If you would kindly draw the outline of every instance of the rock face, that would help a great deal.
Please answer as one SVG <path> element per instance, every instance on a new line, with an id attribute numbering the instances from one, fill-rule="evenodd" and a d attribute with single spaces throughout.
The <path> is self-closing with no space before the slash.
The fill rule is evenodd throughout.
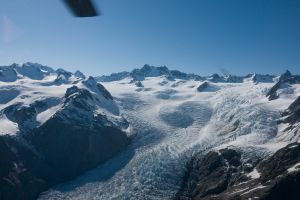
<path id="1" fill-rule="evenodd" d="M 31 143 L 36 149 L 40 153 L 45 157 L 45 160 L 57 175 L 61 178 L 65 180 L 69 179 L 83 172 L 88 169 L 95 167 L 100 163 L 110 158 L 117 153 L 127 145 L 129 141 L 125 134 L 120 130 L 114 127 L 104 126 L 100 115 L 93 119 L 94 123 L 91 127 L 83 125 L 84 126 L 75 126 L 72 124 L 65 123 L 61 117 L 57 116 L 48 120 L 45 124 L 34 131 L 30 137 Z"/>
<path id="2" fill-rule="evenodd" d="M 283 116 L 286 117 L 282 122 L 287 123 L 289 123 L 291 125 L 295 124 L 295 123 L 300 121 L 300 95 L 288 108 L 284 113 L 283 111 Z"/>
<path id="3" fill-rule="evenodd" d="M 266 96 L 267 96 L 269 100 L 273 100 L 278 98 L 279 97 L 278 90 L 281 89 L 288 88 L 292 85 L 295 84 L 300 83 L 300 76 L 298 75 L 293 75 L 288 70 L 280 76 L 278 81 L 269 91 Z"/>
<path id="4" fill-rule="evenodd" d="M 80 89 L 74 86 L 67 90 L 65 97 L 66 98 L 63 109 L 57 112 L 54 116 L 41 126 L 34 130 L 28 137 L 34 147 L 44 156 L 46 161 L 62 179 L 68 179 L 77 175 L 90 168 L 95 166 L 113 156 L 127 145 L 129 141 L 126 135 L 123 131 L 106 117 L 106 115 L 100 114 L 95 115 L 93 111 L 95 103 L 88 104 L 87 102 L 93 101 L 96 98 L 87 89 Z M 97 86 L 102 94 L 108 101 L 112 100 L 111 94 L 103 87 Z M 71 112 L 75 116 L 70 115 Z"/>
<path id="5" fill-rule="evenodd" d="M 51 87 L 62 88 L 65 93 L 60 96 L 54 92 L 39 96 L 39 98 L 31 97 L 29 104 L 21 101 L 24 97 L 20 97 L 20 101 L 10 103 L 0 111 L 1 120 L 5 120 L 16 125 L 18 131 L 12 135 L 6 134 L 0 136 L 0 199 L 19 200 L 36 199 L 39 193 L 56 184 L 71 179 L 89 169 L 93 168 L 109 159 L 125 148 L 130 143 L 129 138 L 124 131 L 128 127 L 128 123 L 123 117 L 119 116 L 119 110 L 110 93 L 106 90 L 104 86 L 96 82 L 92 77 L 82 80 L 82 74 L 77 73 L 78 78 L 75 84 L 68 81 L 63 81 L 59 84 L 50 85 Z M 32 71 L 19 70 L 29 78 L 29 76 L 38 80 L 44 76 L 45 70 L 37 70 L 36 74 L 31 72 L 37 68 L 26 66 Z M 73 74 L 61 69 L 56 72 L 53 70 L 47 70 L 57 73 L 59 77 L 63 76 L 65 80 L 73 80 Z M 39 87 L 47 87 L 41 83 Z"/>
<path id="6" fill-rule="evenodd" d="M 17 199 L 36 199 L 37 195 L 42 191 L 45 190 L 53 184 L 58 182 L 62 180 L 57 175 L 48 165 L 48 164 L 29 148 L 25 144 L 21 143 L 13 138 L 1 136 L 0 139 L 0 179 L 0 199 L 6 199 L 10 200 Z"/>
<path id="7" fill-rule="evenodd" d="M 197 90 L 198 92 L 202 92 L 203 91 L 209 87 L 209 83 L 206 81 L 204 82 L 200 85 L 198 86 Z"/>
<path id="8" fill-rule="evenodd" d="M 142 83 L 140 82 L 142 81 L 139 81 L 135 82 L 135 85 L 140 88 L 144 87 Z"/>
<path id="9" fill-rule="evenodd" d="M 214 92 L 219 90 L 219 87 L 208 82 L 209 81 L 205 81 L 199 85 L 197 89 L 198 92 Z"/>
<path id="10" fill-rule="evenodd" d="M 222 149 L 218 151 L 212 151 L 204 153 L 200 153 L 194 157 L 187 167 L 187 171 L 181 189 L 174 199 L 247 199 L 251 198 L 260 199 L 298 199 L 300 194 L 299 188 L 300 186 L 300 143 L 293 143 L 281 149 L 273 155 L 265 160 L 261 157 L 254 157 L 248 158 L 242 151 L 231 149 Z"/>
<path id="11" fill-rule="evenodd" d="M 0 81 L 5 82 L 12 82 L 16 80 L 17 80 L 18 77 L 17 74 L 16 70 L 10 67 L 1 67 L 0 70 Z"/>
<path id="12" fill-rule="evenodd" d="M 241 156 L 241 152 L 231 149 L 223 149 L 219 151 L 212 151 L 205 153 L 201 153 L 195 156 L 188 165 L 187 170 L 188 168 L 181 190 L 175 199 L 204 199 L 213 195 L 220 194 L 226 191 L 231 185 L 239 183 L 242 181 L 248 179 L 243 174 L 244 171 L 249 171 L 253 169 L 257 162 L 257 159 L 250 159 L 242 163 Z"/>

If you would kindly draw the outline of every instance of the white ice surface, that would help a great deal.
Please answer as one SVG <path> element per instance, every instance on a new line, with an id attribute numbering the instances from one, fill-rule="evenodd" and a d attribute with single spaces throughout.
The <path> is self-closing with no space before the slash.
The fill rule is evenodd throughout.
<path id="1" fill-rule="evenodd" d="M 256 168 L 254 168 L 253 171 L 246 175 L 252 179 L 258 179 L 260 177 L 260 173 L 258 172 Z"/>
<path id="2" fill-rule="evenodd" d="M 1 116 L 3 117 L 0 117 L 0 135 L 15 135 L 18 131 L 18 124 L 13 122 L 9 120 L 5 117 Z"/>

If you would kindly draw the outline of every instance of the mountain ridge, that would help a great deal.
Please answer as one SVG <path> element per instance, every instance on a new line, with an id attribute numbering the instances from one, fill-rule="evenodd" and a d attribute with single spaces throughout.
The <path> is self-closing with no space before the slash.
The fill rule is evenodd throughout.
<path id="1" fill-rule="evenodd" d="M 235 83 L 242 82 L 246 79 L 250 78 L 255 82 L 274 82 L 278 75 L 262 74 L 249 74 L 240 76 L 234 75 L 228 73 L 221 75 L 215 73 L 211 75 L 207 76 L 203 76 L 196 74 L 192 73 L 188 73 L 182 72 L 178 70 L 170 70 L 168 67 L 164 66 L 157 67 L 146 64 L 142 67 L 133 69 L 131 72 L 125 71 L 114 73 L 107 75 L 94 76 L 95 80 L 101 82 L 105 82 L 116 81 L 121 80 L 125 78 L 130 78 L 134 81 L 141 81 L 148 77 L 166 76 L 170 80 L 176 79 L 191 80 L 196 80 L 203 81 L 205 80 L 213 82 Z M 22 64 L 14 64 L 6 66 L 0 66 L 0 81 L 7 82 L 12 82 L 18 79 L 26 77 L 36 80 L 40 80 L 51 74 L 57 74 L 57 82 L 68 80 L 72 76 L 78 79 L 82 79 L 87 77 L 83 73 L 78 70 L 73 73 L 65 70 L 61 68 L 54 70 L 53 68 L 36 63 L 28 62 Z"/>
<path id="2" fill-rule="evenodd" d="M 165 66 L 157 67 L 146 64 L 143 67 L 134 69 L 130 72 L 125 71 L 117 73 L 113 73 L 110 75 L 104 75 L 95 77 L 96 80 L 100 82 L 108 82 L 121 80 L 125 78 L 130 78 L 134 81 L 141 81 L 148 77 L 166 76 L 167 79 L 171 80 L 176 79 L 191 80 L 195 80 L 202 81 L 207 80 L 213 82 L 221 82 L 234 83 L 243 82 L 244 79 L 251 78 L 255 82 L 273 82 L 276 76 L 267 74 L 266 75 L 256 74 L 250 74 L 243 76 L 239 76 L 228 74 L 221 76 L 215 73 L 209 76 L 202 76 L 192 73 L 187 73 L 176 70 L 170 70 Z"/>

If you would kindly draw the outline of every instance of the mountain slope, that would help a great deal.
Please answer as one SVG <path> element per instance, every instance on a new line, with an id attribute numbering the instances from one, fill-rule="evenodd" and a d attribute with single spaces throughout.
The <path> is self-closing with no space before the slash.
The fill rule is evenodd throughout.
<path id="1" fill-rule="evenodd" d="M 6 67 L 0 67 L 2 74 L 0 85 L 0 92 L 6 96 L 1 96 L 0 107 L 0 142 L 1 168 L 0 195 L 1 199 L 35 199 L 39 193 L 50 186 L 72 178 L 102 163 L 115 155 L 128 145 L 129 139 L 125 131 L 128 127 L 128 122 L 119 115 L 119 109 L 110 93 L 100 84 L 91 77 L 87 78 L 80 72 L 72 73 L 62 69 L 56 70 L 36 64 L 28 63 L 22 65 L 14 65 Z"/>
<path id="2" fill-rule="evenodd" d="M 273 155 L 264 160 L 263 156 L 250 156 L 245 154 L 242 149 L 236 149 L 228 148 L 217 151 L 210 151 L 206 153 L 197 154 L 190 163 L 182 188 L 175 199 L 182 200 L 195 199 L 247 199 L 251 198 L 258 199 L 270 199 L 274 200 L 287 199 L 295 200 L 299 198 L 300 193 L 298 189 L 300 184 L 300 147 L 299 143 L 292 143 L 279 150 Z"/>

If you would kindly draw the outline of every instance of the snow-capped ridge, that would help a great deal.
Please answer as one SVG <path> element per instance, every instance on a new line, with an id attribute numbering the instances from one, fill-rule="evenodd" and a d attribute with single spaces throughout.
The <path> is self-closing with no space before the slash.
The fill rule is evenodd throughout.
<path id="1" fill-rule="evenodd" d="M 60 99 L 54 97 L 51 97 L 42 99 L 33 102 L 28 105 L 24 105 L 21 103 L 16 103 L 6 107 L 1 112 L 7 119 L 17 124 L 18 125 L 18 129 L 23 133 L 27 133 L 29 131 L 34 129 L 42 124 L 38 119 L 38 115 L 43 112 L 53 107 L 58 105 L 60 103 Z M 47 118 L 47 119 L 51 117 L 51 113 L 48 117 Z"/>
<path id="2" fill-rule="evenodd" d="M 83 80 L 85 79 L 85 75 L 79 71 L 76 71 L 73 75 L 73 73 L 60 68 L 56 70 L 57 77 L 56 78 L 54 81 L 55 84 L 61 84 L 76 83 L 81 80 Z"/>
<path id="3" fill-rule="evenodd" d="M 175 70 L 170 70 L 165 66 L 156 67 L 145 64 L 142 68 L 138 68 L 134 69 L 130 72 L 126 72 L 126 71 L 118 73 L 114 73 L 110 75 L 106 76 L 101 76 L 95 77 L 96 80 L 102 82 L 108 82 L 121 80 L 127 78 L 131 78 L 132 82 L 139 81 L 143 81 L 145 78 L 150 77 L 154 77 L 165 76 L 168 80 L 172 81 L 175 79 L 181 79 L 190 80 L 188 79 L 202 80 L 200 76 L 193 74 L 189 74 Z"/>
<path id="4" fill-rule="evenodd" d="M 300 75 L 292 75 L 290 71 L 286 69 L 285 73 L 281 74 L 279 78 L 277 83 L 272 87 L 266 95 L 266 98 L 267 96 L 269 100 L 274 100 L 279 98 L 280 96 L 280 92 L 287 93 L 285 92 L 290 93 L 290 90 L 292 90 L 292 85 L 296 84 L 300 84 Z"/>
<path id="5" fill-rule="evenodd" d="M 86 77 L 81 71 L 77 70 L 74 74 L 76 77 L 80 78 L 85 79 Z"/>
<path id="6" fill-rule="evenodd" d="M 4 67 L 0 67 L 0 81 L 5 82 L 13 82 L 17 80 L 18 79 L 18 75 L 14 68 L 7 66 L 2 66 Z"/>
<path id="7" fill-rule="evenodd" d="M 14 82 L 20 79 L 22 79 L 27 78 L 33 80 L 43 80 L 46 78 L 56 77 L 53 81 L 54 84 L 65 84 L 80 80 L 85 79 L 85 78 L 84 74 L 79 71 L 72 73 L 60 68 L 56 70 L 50 67 L 39 64 L 37 63 L 27 62 L 23 64 L 17 64 L 15 63 L 11 65 L 7 66 L 0 66 L 0 82 Z M 48 85 L 50 84 L 49 82 Z"/>
<path id="8" fill-rule="evenodd" d="M 33 63 L 27 62 L 20 66 L 21 65 L 17 65 L 15 68 L 18 73 L 24 76 L 34 80 L 42 80 L 45 76 L 49 75 L 55 71 L 52 68 L 45 66 L 42 65 L 37 63 Z"/>
<path id="9" fill-rule="evenodd" d="M 56 70 L 39 64 L 31 63 L 26 63 L 21 65 L 17 64 L 0 68 L 0 79 L 3 83 L 0 82 L 0 112 L 1 124 L 7 124 L 7 127 L 15 127 L 5 129 L 8 131 L 1 131 L 1 135 L 6 134 L 12 135 L 20 133 L 26 133 L 42 125 L 61 110 L 65 110 L 74 109 L 67 106 L 70 101 L 75 108 L 82 109 L 86 111 L 91 111 L 91 115 L 101 113 L 102 116 L 108 116 L 108 121 L 118 121 L 119 109 L 110 93 L 106 90 L 104 86 L 96 82 L 93 77 L 84 78 L 84 74 L 78 71 L 73 73 L 60 68 Z"/>
<path id="10" fill-rule="evenodd" d="M 275 77 L 274 75 L 270 75 L 268 74 L 264 75 L 258 74 L 254 73 L 256 74 L 253 74 L 251 78 L 253 82 L 257 83 L 255 82 L 267 83 L 271 83 L 275 81 L 273 80 Z"/>
<path id="11" fill-rule="evenodd" d="M 211 82 L 205 81 L 204 82 L 200 84 L 197 88 L 197 91 L 200 92 L 214 92 L 219 90 L 220 89 L 219 87 L 215 85 L 210 83 Z"/>
<path id="12" fill-rule="evenodd" d="M 300 96 L 298 96 L 298 98 L 294 101 L 292 103 L 282 114 L 284 118 L 282 121 L 279 122 L 288 123 L 289 125 L 289 127 L 290 129 L 294 127 L 292 126 L 300 122 Z M 300 132 L 300 129 L 299 130 Z"/>
<path id="13" fill-rule="evenodd" d="M 203 81 L 207 80 L 208 81 L 216 83 L 241 83 L 248 79 L 256 83 L 260 82 L 265 83 L 271 83 L 275 81 L 273 79 L 277 76 L 266 74 L 267 75 L 257 74 L 249 74 L 245 76 L 240 76 L 228 74 L 222 75 L 215 73 L 209 76 L 202 76 L 192 73 L 188 73 L 182 72 L 178 70 L 170 70 L 168 67 L 164 66 L 157 67 L 146 64 L 141 68 L 136 68 L 129 72 L 124 71 L 119 73 L 112 73 L 111 75 L 107 75 L 99 76 L 95 77 L 95 80 L 101 82 L 107 82 L 118 81 L 126 78 L 130 78 L 132 83 L 145 80 L 145 78 L 150 77 L 158 77 L 163 76 L 172 82 L 176 79 L 188 80 Z"/>
<path id="14" fill-rule="evenodd" d="M 102 84 L 96 82 L 94 78 L 90 76 L 88 79 L 82 81 L 83 84 L 90 89 L 96 93 L 98 93 L 102 94 L 105 98 L 112 100 L 113 100 L 113 97 L 112 96 L 105 88 Z"/>

